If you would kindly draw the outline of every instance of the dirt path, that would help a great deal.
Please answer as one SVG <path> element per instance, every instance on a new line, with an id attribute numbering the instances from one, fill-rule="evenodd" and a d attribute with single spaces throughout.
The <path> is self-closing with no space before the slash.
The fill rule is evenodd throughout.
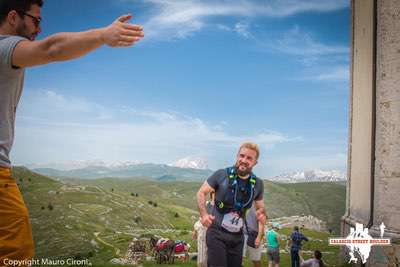
<path id="1" fill-rule="evenodd" d="M 95 232 L 94 235 L 96 239 L 96 240 L 105 245 L 113 248 L 115 252 L 115 254 L 118 258 L 120 255 L 120 249 L 109 243 L 100 238 L 99 235 L 102 233 L 98 232 Z"/>

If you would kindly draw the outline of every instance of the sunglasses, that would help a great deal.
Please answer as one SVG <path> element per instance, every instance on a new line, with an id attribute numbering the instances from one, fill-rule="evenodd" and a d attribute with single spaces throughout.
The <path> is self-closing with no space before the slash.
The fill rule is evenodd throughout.
<path id="1" fill-rule="evenodd" d="M 23 11 L 19 11 L 18 13 L 22 14 L 31 18 L 32 18 L 33 22 L 36 27 L 40 27 L 39 26 L 42 20 L 42 18 L 38 17 L 36 17 L 30 14 Z"/>

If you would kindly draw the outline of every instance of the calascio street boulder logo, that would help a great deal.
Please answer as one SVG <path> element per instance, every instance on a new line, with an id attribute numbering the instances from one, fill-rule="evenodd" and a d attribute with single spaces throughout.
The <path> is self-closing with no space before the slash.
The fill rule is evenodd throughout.
<path id="1" fill-rule="evenodd" d="M 370 255 L 371 247 L 375 245 L 375 246 L 390 245 L 391 243 L 390 239 L 383 238 L 385 226 L 383 221 L 380 226 L 380 238 L 373 238 L 369 233 L 369 228 L 364 228 L 363 224 L 356 223 L 356 227 L 351 227 L 349 235 L 345 238 L 333 238 L 329 239 L 329 245 L 335 245 L 346 246 L 349 248 L 349 252 L 350 258 L 349 263 L 357 263 L 358 259 L 356 256 L 360 257 L 363 264 L 365 264 Z"/>

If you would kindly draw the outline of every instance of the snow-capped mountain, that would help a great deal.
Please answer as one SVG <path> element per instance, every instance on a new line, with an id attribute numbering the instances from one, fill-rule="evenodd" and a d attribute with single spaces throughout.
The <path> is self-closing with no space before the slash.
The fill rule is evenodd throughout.
<path id="1" fill-rule="evenodd" d="M 211 175 L 212 171 L 204 168 L 207 166 L 205 160 L 195 159 L 191 159 L 193 160 L 181 161 L 176 165 L 172 165 L 148 163 L 143 163 L 136 161 L 115 161 L 93 160 L 81 160 L 43 164 L 37 164 L 25 165 L 30 169 L 38 173 L 54 177 L 96 178 L 109 177 L 117 177 L 121 178 L 128 177 L 145 177 L 163 180 L 179 180 L 190 181 L 202 179 Z"/>
<path id="2" fill-rule="evenodd" d="M 134 165 L 143 164 L 143 162 L 137 161 L 115 161 L 95 160 L 70 160 L 72 161 L 54 162 L 50 163 L 32 164 L 26 166 L 31 169 L 46 168 L 56 169 L 58 170 L 67 171 L 87 168 L 92 167 L 105 167 L 111 169 L 117 169 L 127 167 Z"/>
<path id="3" fill-rule="evenodd" d="M 344 181 L 346 180 L 346 176 L 344 172 L 336 170 L 327 171 L 319 170 L 309 170 L 307 171 L 302 171 L 286 173 L 276 176 L 271 179 L 273 181 L 285 183 L 289 183 L 310 182 L 333 182 Z"/>
<path id="4" fill-rule="evenodd" d="M 172 166 L 182 168 L 204 169 L 208 169 L 208 164 L 206 159 L 198 157 L 188 157 L 180 159 L 179 160 L 172 164 L 170 165 Z"/>

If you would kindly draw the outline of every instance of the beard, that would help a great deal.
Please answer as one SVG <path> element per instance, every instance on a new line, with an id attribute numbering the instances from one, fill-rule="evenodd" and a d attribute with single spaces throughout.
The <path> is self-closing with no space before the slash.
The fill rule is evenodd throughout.
<path id="1" fill-rule="evenodd" d="M 21 23 L 17 25 L 16 30 L 16 34 L 19 36 L 24 37 L 32 41 L 35 40 L 36 37 L 38 33 L 36 32 L 30 32 L 24 22 L 21 22 Z"/>
<path id="2" fill-rule="evenodd" d="M 239 164 L 241 163 L 236 162 L 235 167 L 236 167 L 236 171 L 238 175 L 243 177 L 244 176 L 250 175 L 252 170 L 253 169 L 249 167 L 244 164 Z M 246 168 L 241 169 L 240 167 L 242 166 Z"/>

